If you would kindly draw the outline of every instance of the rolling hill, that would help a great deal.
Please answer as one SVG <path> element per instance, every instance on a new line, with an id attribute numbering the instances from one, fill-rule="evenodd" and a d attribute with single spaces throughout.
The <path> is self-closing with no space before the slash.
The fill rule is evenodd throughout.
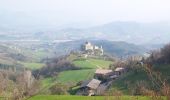
<path id="1" fill-rule="evenodd" d="M 5 28 L 0 26 L 0 34 L 2 37 L 3 38 L 0 37 L 0 40 L 5 40 L 3 39 L 10 40 L 21 40 L 19 39 L 31 40 L 35 39 L 36 40 L 69 40 L 88 39 L 104 39 L 117 41 L 121 41 L 138 44 L 156 44 L 165 43 L 169 42 L 170 34 L 169 36 L 170 30 L 169 31 L 170 23 L 168 22 L 160 22 L 150 23 L 146 23 L 130 22 L 132 21 L 127 22 L 115 21 L 116 22 L 112 22 L 87 28 L 79 28 L 71 26 L 67 26 L 63 28 L 61 28 L 55 29 L 57 28 L 44 29 L 44 27 L 39 26 L 37 31 L 32 31 L 26 30 L 28 31 L 21 30 L 16 28 L 12 29 Z M 20 37 L 17 36 L 21 35 L 20 36 Z M 28 33 L 29 31 L 29 35 Z"/>
<path id="2" fill-rule="evenodd" d="M 139 54 L 143 54 L 143 53 L 148 50 L 146 49 L 142 46 L 140 46 L 133 44 L 120 41 L 119 42 L 115 41 L 101 40 L 89 40 L 92 44 L 98 45 L 98 46 L 102 45 L 105 53 L 106 54 L 114 55 L 119 57 L 124 56 Z M 81 45 L 82 45 L 87 41 L 89 41 L 87 40 L 76 40 L 78 41 L 73 41 L 61 43 L 56 44 L 55 49 L 56 47 L 56 53 L 61 54 L 69 53 L 71 51 L 80 51 L 81 49 Z"/>
<path id="3" fill-rule="evenodd" d="M 4 66 L 8 67 L 12 67 L 12 66 L 17 68 L 18 69 L 27 68 L 32 70 L 40 68 L 44 66 L 44 64 L 39 61 L 45 56 L 42 57 L 42 54 L 40 54 L 41 52 L 36 52 L 29 47 L 30 46 L 25 44 L 19 43 L 20 44 L 8 42 L 2 42 L 0 45 L 0 65 L 1 63 L 0 68 L 2 68 Z M 44 54 L 49 54 L 47 53 L 46 53 L 42 52 Z"/>

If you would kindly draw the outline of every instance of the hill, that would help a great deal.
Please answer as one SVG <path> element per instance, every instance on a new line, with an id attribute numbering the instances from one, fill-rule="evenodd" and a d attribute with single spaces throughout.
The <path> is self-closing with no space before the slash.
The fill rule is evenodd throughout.
<path id="1" fill-rule="evenodd" d="M 45 65 L 41 62 L 40 61 L 46 56 L 43 56 L 49 53 L 41 51 L 37 51 L 31 50 L 33 49 L 29 46 L 31 45 L 26 44 L 22 42 L 23 43 L 19 43 L 15 42 L 15 43 L 8 41 L 10 42 L 1 42 L 0 47 L 0 62 L 1 66 L 0 67 L 7 66 L 11 66 L 15 67 L 24 68 L 24 67 L 32 70 L 33 69 L 34 69 L 40 68 Z"/>
<path id="2" fill-rule="evenodd" d="M 45 27 L 38 31 L 39 30 L 29 32 L 29 34 L 27 33 L 34 27 L 29 28 L 30 30 L 24 31 L 24 26 L 22 29 L 21 26 L 18 30 L 15 26 L 15 29 L 10 29 L 5 27 L 5 28 L 0 26 L 0 33 L 3 35 L 1 35 L 3 38 L 0 37 L 0 40 L 6 40 L 4 39 L 15 40 L 24 40 L 22 39 L 29 40 L 68 40 L 87 39 L 105 39 L 117 41 L 123 41 L 131 43 L 140 44 L 156 44 L 165 43 L 169 42 L 170 34 L 169 36 L 170 31 L 169 29 L 170 23 L 166 22 L 144 23 L 133 22 L 129 21 L 130 22 L 125 22 L 115 21 L 117 22 L 112 22 L 87 28 L 78 28 L 73 27 L 73 25 L 62 28 L 56 29 L 56 26 L 55 28 L 45 29 Z M 18 36 L 18 35 L 20 35 L 19 39 Z"/>
<path id="3" fill-rule="evenodd" d="M 134 44 L 123 42 L 119 41 L 121 42 L 112 41 L 104 40 L 76 40 L 78 41 L 73 41 L 61 43 L 56 44 L 55 49 L 56 47 L 56 53 L 60 54 L 69 53 L 71 51 L 80 51 L 81 49 L 81 45 L 82 45 L 87 41 L 89 41 L 94 44 L 99 46 L 102 45 L 104 50 L 104 53 L 107 54 L 118 56 L 118 57 L 123 56 L 133 55 L 138 54 L 142 54 L 146 51 L 148 50 L 144 48 L 146 47 L 136 45 Z"/>
<path id="4" fill-rule="evenodd" d="M 131 70 L 127 73 L 114 82 L 112 89 L 120 90 L 121 91 L 125 94 L 133 94 L 133 93 L 137 94 L 141 94 L 141 88 L 145 88 L 149 90 L 147 91 L 155 91 L 158 93 L 156 94 L 164 95 L 168 95 L 163 92 L 164 87 L 165 88 L 167 89 L 170 87 L 168 87 L 170 83 L 170 62 L 169 58 L 170 56 L 170 44 L 168 44 L 159 50 L 155 51 L 153 51 L 150 56 L 150 57 L 142 61 L 144 64 L 140 66 L 140 65 L 136 64 L 139 63 L 134 61 L 134 64 L 132 63 L 133 61 L 131 61 L 130 68 Z M 167 90 L 165 91 L 170 91 L 168 90 Z"/>
<path id="5" fill-rule="evenodd" d="M 109 89 L 112 90 L 116 90 L 120 91 L 125 94 L 128 95 L 134 94 L 138 94 L 136 90 L 134 90 L 141 87 L 139 86 L 143 87 L 141 86 L 146 86 L 147 88 L 152 89 L 154 88 L 155 90 L 155 86 L 152 82 L 152 80 L 146 71 L 142 70 L 139 70 L 137 73 L 133 71 L 131 71 L 120 77 L 118 80 L 114 81 L 113 85 L 111 86 L 113 87 Z M 162 79 L 166 79 L 168 82 L 169 84 L 170 82 L 170 78 L 167 76 L 170 76 L 169 71 L 170 73 L 170 64 L 166 65 L 155 65 L 154 67 L 154 71 L 161 73 L 161 75 Z M 155 75 L 154 78 L 156 78 Z"/>

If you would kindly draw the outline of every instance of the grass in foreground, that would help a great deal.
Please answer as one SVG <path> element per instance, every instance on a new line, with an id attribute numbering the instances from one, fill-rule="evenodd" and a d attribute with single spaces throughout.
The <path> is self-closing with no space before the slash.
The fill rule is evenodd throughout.
<path id="1" fill-rule="evenodd" d="M 58 82 L 59 83 L 67 84 L 70 83 L 74 83 L 71 85 L 75 84 L 80 81 L 91 79 L 93 77 L 94 73 L 95 70 L 93 69 L 90 69 L 86 70 L 78 70 L 64 71 L 60 73 L 59 74 L 58 76 L 54 77 L 45 78 L 41 81 L 43 90 L 39 93 L 43 93 L 43 94 L 49 91 L 47 90 L 52 86 Z"/>
<path id="2" fill-rule="evenodd" d="M 150 98 L 152 97 L 142 96 L 91 96 L 93 97 L 87 96 L 78 96 L 64 95 L 39 95 L 35 96 L 27 100 L 155 100 Z M 163 98 L 160 100 L 168 100 L 164 97 L 160 97 Z M 157 100 L 159 100 L 158 98 Z"/>
<path id="3" fill-rule="evenodd" d="M 4 100 L 5 98 L 4 97 L 0 97 L 0 100 Z"/>

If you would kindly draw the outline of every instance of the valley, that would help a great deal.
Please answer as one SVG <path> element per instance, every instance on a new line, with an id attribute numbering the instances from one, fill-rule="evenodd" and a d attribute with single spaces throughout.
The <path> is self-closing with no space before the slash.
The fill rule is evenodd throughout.
<path id="1" fill-rule="evenodd" d="M 0 100 L 170 100 L 170 12 L 170 0 L 0 0 Z"/>
<path id="2" fill-rule="evenodd" d="M 119 63 L 118 56 L 110 56 L 110 53 L 114 54 L 114 53 L 118 54 L 118 52 L 113 52 L 109 52 L 109 50 L 114 51 L 114 45 L 112 49 L 110 44 L 113 42 L 101 40 L 102 41 L 91 41 L 97 45 L 103 44 L 104 52 L 105 55 L 101 56 L 91 55 L 92 56 L 81 55 L 81 46 L 85 41 L 78 41 L 79 44 L 77 44 L 77 41 L 58 43 L 43 43 L 39 42 L 33 43 L 24 42 L 20 43 L 19 42 L 15 43 L 3 43 L 4 45 L 0 46 L 1 48 L 0 65 L 1 63 L 0 69 L 4 70 L 9 70 L 12 68 L 13 71 L 21 72 L 24 70 L 30 70 L 34 76 L 38 81 L 39 86 L 38 91 L 35 96 L 27 99 L 30 100 L 35 100 L 42 99 L 46 100 L 60 99 L 64 100 L 69 98 L 70 99 L 91 99 L 104 100 L 102 99 L 109 98 L 116 99 L 118 96 L 108 97 L 112 93 L 119 91 L 121 92 L 116 95 L 130 95 L 128 96 L 120 96 L 125 100 L 130 100 L 135 97 L 130 96 L 131 94 L 135 94 L 134 86 L 137 87 L 136 84 L 141 81 L 145 81 L 144 83 L 151 87 L 153 83 L 150 83 L 150 79 L 147 72 L 140 68 L 135 68 L 128 67 L 129 71 L 123 74 L 117 79 L 115 79 L 105 92 L 106 94 L 103 96 L 98 95 L 92 98 L 83 96 L 70 96 L 72 95 L 76 95 L 80 88 L 82 83 L 87 80 L 90 80 L 94 78 L 97 69 L 110 69 L 114 71 L 117 67 Z M 156 64 L 154 70 L 163 73 L 162 75 L 169 81 L 169 78 L 166 76 L 169 76 L 168 72 L 170 71 L 169 65 L 160 65 L 162 66 Z M 127 57 L 131 55 L 133 57 L 135 55 L 141 55 L 142 53 L 131 52 L 129 48 L 128 56 L 123 51 L 119 50 L 124 56 L 126 58 L 120 58 L 123 60 L 127 59 Z M 150 100 L 150 97 L 136 96 L 140 100 Z M 121 49 L 123 50 L 127 50 L 126 46 L 122 46 Z M 63 52 L 64 47 L 65 56 L 62 53 L 58 56 L 59 52 Z M 116 49 L 118 49 L 121 44 L 118 45 Z M 126 67 L 130 65 L 128 65 L 120 65 Z M 129 66 L 137 66 L 132 64 Z M 137 48 L 133 50 L 138 50 Z M 166 100 L 164 96 L 163 98 Z M 45 69 L 48 68 L 48 70 Z M 36 73 L 39 72 L 39 74 Z M 1 96 L 4 97 L 4 95 Z"/>

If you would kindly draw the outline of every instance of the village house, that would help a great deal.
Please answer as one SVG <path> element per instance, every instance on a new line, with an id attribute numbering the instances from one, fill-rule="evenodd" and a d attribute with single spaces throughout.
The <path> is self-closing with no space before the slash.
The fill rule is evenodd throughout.
<path id="1" fill-rule="evenodd" d="M 114 74 L 119 76 L 120 75 L 121 75 L 126 72 L 126 69 L 122 67 L 118 67 L 114 70 Z"/>
<path id="2" fill-rule="evenodd" d="M 99 86 L 101 82 L 102 81 L 95 79 L 91 79 L 93 80 L 84 81 L 81 85 L 77 93 L 77 95 L 86 95 L 91 96 L 96 94 L 97 93 L 97 89 Z"/>
<path id="3" fill-rule="evenodd" d="M 97 69 L 94 76 L 95 78 L 100 80 L 105 81 L 109 80 L 110 76 L 114 75 L 113 74 L 113 71 L 108 69 Z"/>
<path id="4" fill-rule="evenodd" d="M 108 69 L 98 69 L 96 70 L 94 75 L 94 79 L 82 82 L 78 91 L 77 90 L 77 95 L 86 95 L 90 96 L 95 95 L 100 95 L 104 93 L 111 85 L 113 82 L 113 80 L 117 79 L 119 76 L 126 72 L 126 69 L 122 67 L 119 67 L 115 69 L 115 71 Z"/>
<path id="5" fill-rule="evenodd" d="M 99 47 L 99 46 L 94 45 L 89 42 L 86 42 L 83 46 L 83 50 L 86 54 L 91 55 L 99 55 L 99 56 L 103 55 L 103 51 L 104 53 L 102 46 Z"/>

